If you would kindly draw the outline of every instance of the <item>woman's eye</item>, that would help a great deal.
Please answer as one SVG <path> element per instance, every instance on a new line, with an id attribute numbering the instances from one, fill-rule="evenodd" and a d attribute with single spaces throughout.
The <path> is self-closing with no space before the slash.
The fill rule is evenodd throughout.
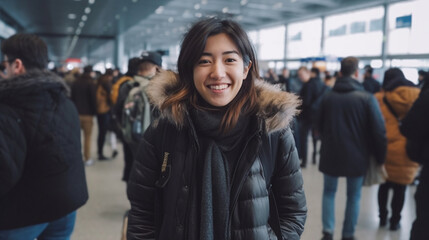
<path id="1" fill-rule="evenodd" d="M 198 64 L 205 64 L 209 63 L 209 61 L 205 59 L 202 59 L 198 61 Z"/>
<path id="2" fill-rule="evenodd" d="M 227 61 L 225 62 L 231 63 L 232 62 L 236 62 L 237 60 L 233 58 L 229 58 L 225 60 Z"/>

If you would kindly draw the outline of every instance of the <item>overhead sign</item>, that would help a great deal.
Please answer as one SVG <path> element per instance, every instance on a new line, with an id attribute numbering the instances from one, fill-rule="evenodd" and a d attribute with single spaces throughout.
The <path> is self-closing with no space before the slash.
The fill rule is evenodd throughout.
<path id="1" fill-rule="evenodd" d="M 412 15 L 407 15 L 405 16 L 397 17 L 396 20 L 396 26 L 397 30 L 399 28 L 411 28 L 412 24 Z"/>

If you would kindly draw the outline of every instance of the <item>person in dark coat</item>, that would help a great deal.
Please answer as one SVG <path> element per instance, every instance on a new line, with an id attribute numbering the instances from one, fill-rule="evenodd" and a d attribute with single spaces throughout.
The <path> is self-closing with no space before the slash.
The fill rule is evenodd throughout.
<path id="1" fill-rule="evenodd" d="M 365 67 L 364 79 L 363 84 L 364 89 L 369 92 L 373 94 L 379 92 L 381 89 L 381 85 L 373 76 L 373 68 L 369 65 Z"/>
<path id="2" fill-rule="evenodd" d="M 84 144 L 83 153 L 85 165 L 90 166 L 95 162 L 91 157 L 91 139 L 93 127 L 93 123 L 94 117 L 97 113 L 96 92 L 96 86 L 94 77 L 95 73 L 91 65 L 87 65 L 89 66 L 84 67 L 84 71 L 82 75 L 76 80 L 72 86 L 71 98 L 75 105 L 79 113 L 80 125 L 84 135 Z"/>
<path id="3" fill-rule="evenodd" d="M 3 41 L 1 50 L 3 54 L 7 78 L 0 81 L 0 239 L 69 239 L 74 227 L 77 209 L 86 203 L 88 196 L 87 187 L 81 153 L 79 122 L 78 114 L 75 107 L 66 94 L 68 89 L 65 83 L 60 77 L 46 69 L 48 60 L 47 45 L 38 37 L 31 34 L 16 34 Z"/>
<path id="4" fill-rule="evenodd" d="M 298 98 L 258 79 L 258 63 L 246 33 L 238 24 L 230 20 L 211 18 L 195 23 L 184 38 L 178 61 L 178 74 L 169 71 L 160 73 L 147 87 L 149 98 L 161 111 L 161 118 L 146 131 L 134 164 L 128 186 L 128 197 L 131 203 L 128 225 L 128 239 L 176 239 L 180 240 L 213 239 L 264 239 L 299 239 L 303 231 L 307 209 L 298 157 L 291 132 L 288 124 L 297 112 Z"/>
<path id="5" fill-rule="evenodd" d="M 417 152 L 408 155 L 418 155 L 412 158 L 412 160 L 416 161 L 422 165 L 422 168 L 420 176 L 420 182 L 415 193 L 416 209 L 416 218 L 412 226 L 410 240 L 422 240 L 429 239 L 429 191 L 429 114 L 428 110 L 429 102 L 429 85 L 425 84 L 421 90 L 420 94 L 410 110 L 402 121 L 402 124 L 400 128 L 401 132 L 412 144 L 416 144 L 418 145 L 417 149 L 413 148 Z"/>
<path id="6" fill-rule="evenodd" d="M 317 100 L 323 93 L 325 87 L 326 87 L 320 78 L 320 72 L 318 68 L 312 68 L 309 72 L 306 67 L 300 67 L 298 70 L 298 76 L 300 80 L 304 83 L 302 88 L 300 92 L 300 96 L 302 100 L 302 105 L 301 107 L 302 111 L 298 118 L 299 122 L 299 135 L 300 143 L 299 156 L 302 160 L 301 165 L 302 168 L 305 168 L 307 164 L 307 146 L 308 138 L 309 134 L 313 127 L 314 123 L 314 112 L 312 109 L 313 105 Z"/>
<path id="7" fill-rule="evenodd" d="M 319 169 L 324 175 L 324 185 L 322 207 L 322 216 L 324 240 L 333 239 L 335 223 L 334 219 L 335 213 L 335 196 L 339 177 L 347 177 L 347 204 L 341 239 L 354 239 L 354 232 L 358 217 L 362 183 L 368 167 L 370 155 L 373 155 L 380 165 L 384 162 L 386 154 L 386 132 L 383 118 L 377 101 L 373 95 L 365 91 L 360 83 L 356 79 L 358 75 L 358 58 L 348 57 L 341 60 L 341 77 L 337 79 L 332 90 L 325 95 L 321 104 L 319 120 L 319 127 L 322 143 Z"/>

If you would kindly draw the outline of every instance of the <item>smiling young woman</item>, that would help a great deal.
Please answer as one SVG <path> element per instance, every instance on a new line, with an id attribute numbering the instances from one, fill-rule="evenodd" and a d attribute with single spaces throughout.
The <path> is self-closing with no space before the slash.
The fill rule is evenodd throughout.
<path id="1" fill-rule="evenodd" d="M 295 95 L 284 92 L 259 80 L 257 61 L 253 48 L 245 31 L 235 21 L 210 18 L 198 22 L 193 25 L 183 40 L 178 61 L 178 74 L 168 71 L 162 72 L 152 80 L 147 89 L 150 100 L 161 112 L 160 118 L 145 132 L 128 185 L 128 196 L 132 206 L 129 215 L 128 239 L 264 239 L 298 239 L 303 230 L 307 211 L 298 157 L 289 123 L 297 112 L 299 101 Z"/>

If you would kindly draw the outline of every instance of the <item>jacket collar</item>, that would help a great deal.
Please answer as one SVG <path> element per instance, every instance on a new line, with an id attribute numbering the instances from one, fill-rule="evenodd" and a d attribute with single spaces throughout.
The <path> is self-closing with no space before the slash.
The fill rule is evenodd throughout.
<path id="1" fill-rule="evenodd" d="M 36 92 L 41 90 L 52 89 L 57 89 L 61 91 L 69 92 L 69 89 L 61 77 L 47 70 L 30 70 L 24 74 L 13 77 L 8 79 L 0 80 L 0 96 L 8 95 L 12 96 L 15 94 L 24 92 L 27 93 Z"/>
<path id="2" fill-rule="evenodd" d="M 343 77 L 337 79 L 333 88 L 333 91 L 338 92 L 349 92 L 359 90 L 364 90 L 363 85 L 356 80 L 356 79 L 349 77 Z"/>
<path id="3" fill-rule="evenodd" d="M 260 80 L 255 80 L 255 84 L 258 100 L 257 98 L 258 107 L 257 116 L 265 121 L 265 127 L 268 132 L 271 132 L 282 129 L 287 127 L 294 116 L 298 114 L 297 108 L 301 103 L 297 96 L 293 94 L 284 92 L 278 88 L 270 84 Z M 179 75 L 171 71 L 163 71 L 148 83 L 147 92 L 151 102 L 159 109 L 168 97 L 179 89 Z M 171 109 L 164 109 L 161 113 L 162 117 L 166 118 L 171 122 L 177 126 L 181 126 L 180 122 L 184 122 L 183 119 L 178 120 L 172 118 Z M 183 113 L 182 115 L 184 119 L 188 113 L 187 105 L 183 104 L 181 107 Z"/>

